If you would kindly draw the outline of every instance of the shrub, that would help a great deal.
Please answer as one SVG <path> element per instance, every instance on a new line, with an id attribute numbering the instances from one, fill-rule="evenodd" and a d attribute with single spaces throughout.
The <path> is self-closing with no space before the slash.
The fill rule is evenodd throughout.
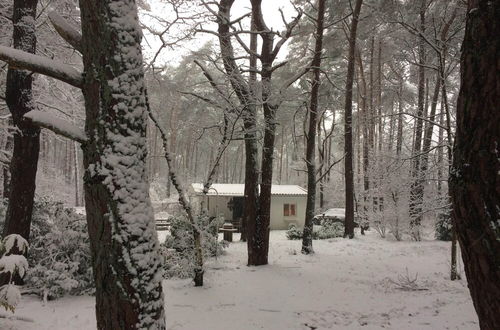
<path id="1" fill-rule="evenodd" d="M 17 275 L 21 279 L 24 277 L 28 268 L 28 263 L 23 254 L 26 254 L 28 250 L 28 243 L 22 236 L 15 234 L 7 235 L 0 244 L 0 275 L 8 277 L 8 283 L 0 287 L 0 306 L 1 306 L 8 310 L 14 311 L 20 300 L 21 294 L 18 288 L 14 283 L 14 280 Z"/>
<path id="2" fill-rule="evenodd" d="M 330 221 L 327 219 L 323 219 L 321 222 L 321 226 L 318 230 L 314 230 L 312 236 L 313 239 L 326 239 L 339 237 L 343 237 L 344 228 L 344 224 L 334 221 Z M 303 235 L 303 231 L 301 229 L 297 228 L 295 224 L 290 224 L 289 228 L 286 233 L 287 238 L 290 240 L 298 240 L 302 239 Z"/>
<path id="3" fill-rule="evenodd" d="M 331 238 L 342 237 L 344 233 L 344 226 L 342 223 L 336 222 L 323 221 L 322 224 L 321 228 L 316 232 L 317 234 L 317 238 L 320 239 L 327 239 Z M 313 237 L 314 239 L 314 234 Z"/>
<path id="4" fill-rule="evenodd" d="M 439 214 L 438 215 L 438 219 L 435 226 L 435 238 L 438 240 L 447 241 L 451 241 L 452 239 L 452 227 L 451 218 L 449 214 L 447 213 L 441 213 Z"/>
<path id="5" fill-rule="evenodd" d="M 61 202 L 57 202 L 47 198 L 43 197 L 35 200 L 30 235 L 30 251 L 28 255 L 29 269 L 26 275 L 25 282 L 29 290 L 45 299 L 53 299 L 66 294 L 76 295 L 94 292 L 89 241 L 85 216 L 76 214 L 72 209 L 66 209 Z"/>
<path id="6" fill-rule="evenodd" d="M 295 224 L 290 224 L 288 229 L 286 233 L 287 238 L 290 240 L 298 240 L 302 239 L 302 236 L 303 232 L 297 228 Z"/>
<path id="7" fill-rule="evenodd" d="M 171 226 L 170 230 L 171 234 L 161 246 L 161 251 L 164 257 L 165 278 L 170 278 L 174 277 L 181 278 L 188 278 L 194 276 L 194 245 L 192 225 L 185 216 L 170 217 Z M 223 254 L 224 248 L 228 246 L 228 242 L 224 241 L 218 241 L 218 229 L 223 223 L 223 218 L 211 218 L 205 214 L 196 217 L 196 226 L 201 233 L 202 241 L 202 249 L 205 258 L 212 257 Z"/>

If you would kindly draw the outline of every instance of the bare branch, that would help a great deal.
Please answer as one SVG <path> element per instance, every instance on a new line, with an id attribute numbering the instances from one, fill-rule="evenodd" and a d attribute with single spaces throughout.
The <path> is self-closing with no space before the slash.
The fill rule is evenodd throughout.
<path id="1" fill-rule="evenodd" d="M 222 90 L 217 84 L 215 80 L 208 70 L 200 61 L 194 59 L 194 63 L 202 70 L 204 75 L 207 79 L 212 87 L 218 92 L 231 107 L 236 107 L 230 99 Z"/>
<path id="2" fill-rule="evenodd" d="M 285 90 L 296 81 L 299 79 L 308 72 L 311 68 L 311 66 L 309 64 L 301 69 L 293 76 L 289 79 L 284 82 L 281 87 L 279 91 L 281 94 Z"/>
<path id="3" fill-rule="evenodd" d="M 330 165 L 326 171 L 318 178 L 317 177 L 316 183 L 320 182 L 323 178 L 329 174 L 331 170 L 335 165 L 339 163 L 345 158 L 345 153 L 341 158 L 331 164 Z"/>

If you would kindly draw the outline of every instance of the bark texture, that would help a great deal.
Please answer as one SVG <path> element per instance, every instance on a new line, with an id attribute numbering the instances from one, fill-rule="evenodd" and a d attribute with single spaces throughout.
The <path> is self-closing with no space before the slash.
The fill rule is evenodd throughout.
<path id="1" fill-rule="evenodd" d="M 84 178 L 85 200 L 96 290 L 97 329 L 165 329 L 164 310 L 162 287 L 161 260 L 146 176 L 146 114 L 142 59 L 140 44 L 142 36 L 138 23 L 136 3 L 131 0 L 81 0 L 80 5 L 82 20 L 82 48 L 85 76 L 83 91 L 85 100 L 86 118 L 85 128 L 89 141 L 83 146 L 85 173 Z"/>
<path id="2" fill-rule="evenodd" d="M 235 60 L 234 51 L 231 41 L 230 20 L 230 13 L 234 0 L 223 0 L 219 2 L 218 21 L 218 35 L 223 62 L 225 71 L 229 78 L 232 87 L 243 109 L 242 114 L 245 138 L 245 196 L 243 222 L 249 249 L 249 260 L 252 253 L 250 235 L 256 231 L 256 220 L 259 207 L 259 199 L 258 184 L 259 180 L 258 163 L 257 126 L 257 119 L 255 98 L 253 93 L 252 84 L 248 84 L 244 78 Z M 255 66 L 256 58 L 251 58 L 253 62 L 251 65 Z M 255 75 L 253 75 L 250 80 L 255 81 Z M 250 47 L 255 50 L 256 45 Z"/>
<path id="3" fill-rule="evenodd" d="M 356 39 L 359 16 L 363 0 L 356 0 L 351 23 L 349 39 L 348 69 L 346 83 L 345 108 L 344 140 L 345 162 L 345 197 L 346 201 L 345 210 L 345 228 L 344 237 L 354 238 L 354 194 L 353 161 L 352 125 L 352 98 L 353 94 L 352 90 L 354 80 Z"/>
<path id="4" fill-rule="evenodd" d="M 312 78 L 311 96 L 308 114 L 309 116 L 309 127 L 307 135 L 306 157 L 307 177 L 307 186 L 308 192 L 306 206 L 305 223 L 303 232 L 302 251 L 303 254 L 309 254 L 314 253 L 312 242 L 313 226 L 313 220 L 315 211 L 316 193 L 316 164 L 315 155 L 318 117 L 318 106 L 320 82 L 321 58 L 323 46 L 323 32 L 325 9 L 325 0 L 318 0 L 317 7 L 317 18 L 315 22 L 316 26 L 315 41 L 315 51 L 312 66 L 313 80 Z"/>
<path id="5" fill-rule="evenodd" d="M 23 120 L 23 115 L 35 108 L 32 89 L 33 79 L 33 74 L 27 71 L 19 70 L 9 67 L 7 75 L 6 88 L 6 102 L 12 115 L 13 124 L 17 128 L 14 132 L 12 157 L 10 164 L 10 179 L 8 195 L 9 201 L 3 231 L 4 237 L 11 234 L 19 234 L 29 242 L 29 239 L 35 189 L 35 185 L 40 143 L 40 129 L 30 123 Z M 15 0 L 13 8 L 13 47 L 26 52 L 35 53 L 36 46 L 35 23 L 37 0 Z M 0 278 L 0 285 L 4 284 L 5 278 Z M 16 279 L 16 283 L 20 284 L 20 279 Z"/>
<path id="6" fill-rule="evenodd" d="M 410 233 L 415 240 L 420 241 L 421 236 L 422 205 L 424 192 L 424 175 L 421 169 L 421 157 L 423 126 L 423 120 L 425 109 L 426 96 L 425 89 L 425 45 L 424 36 L 419 36 L 418 53 L 418 89 L 417 116 L 415 126 L 415 135 L 413 147 L 412 169 L 412 173 L 414 180 L 411 185 L 409 207 L 410 215 Z M 425 16 L 427 7 L 426 0 L 421 0 L 419 13 L 420 21 L 420 33 L 424 33 L 426 25 Z"/>
<path id="7" fill-rule="evenodd" d="M 499 155 L 500 133 L 500 74 L 499 70 L 500 42 L 498 35 L 500 28 L 500 1 L 469 0 L 465 36 L 462 46 L 461 67 L 461 87 L 458 100 L 457 113 L 457 127 L 455 144 L 453 154 L 453 167 L 450 174 L 450 189 L 452 198 L 455 223 L 470 291 L 479 320 L 481 329 L 500 329 L 500 231 L 500 160 Z"/>

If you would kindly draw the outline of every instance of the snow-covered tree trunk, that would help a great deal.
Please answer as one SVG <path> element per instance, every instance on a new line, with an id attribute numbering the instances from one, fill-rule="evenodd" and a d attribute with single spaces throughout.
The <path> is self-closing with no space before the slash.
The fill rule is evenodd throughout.
<path id="1" fill-rule="evenodd" d="M 6 85 L 6 102 L 12 115 L 13 122 L 16 127 L 13 140 L 13 151 L 10 166 L 9 201 L 3 232 L 4 237 L 11 234 L 20 234 L 24 239 L 29 240 L 31 222 L 35 189 L 35 183 L 39 153 L 40 139 L 40 129 L 36 126 L 23 120 L 23 115 L 34 109 L 35 105 L 32 92 L 33 76 L 30 72 L 9 67 Z M 13 47 L 26 52 L 35 53 L 36 46 L 35 23 L 37 0 L 15 0 L 12 19 L 13 25 Z M 5 283 L 3 277 L 0 282 Z"/>
<path id="2" fill-rule="evenodd" d="M 82 23 L 82 49 L 84 65 L 84 77 L 83 92 L 85 100 L 86 116 L 85 130 L 89 141 L 83 145 L 85 173 L 84 177 L 85 201 L 91 246 L 94 276 L 96 285 L 96 309 L 98 329 L 165 329 L 161 261 L 146 173 L 146 112 L 141 47 L 141 30 L 138 24 L 136 3 L 132 0 L 80 0 Z"/>
<path id="3" fill-rule="evenodd" d="M 457 128 L 453 154 L 453 166 L 450 172 L 449 183 L 452 197 L 455 223 L 470 291 L 481 329 L 500 329 L 500 230 L 500 160 L 499 155 L 500 133 L 500 113 L 499 109 L 500 89 L 500 76 L 498 72 L 498 61 L 500 57 L 500 42 L 498 36 L 500 25 L 500 1 L 470 0 L 468 3 L 465 36 L 462 46 L 461 67 L 461 86 L 457 106 Z"/>

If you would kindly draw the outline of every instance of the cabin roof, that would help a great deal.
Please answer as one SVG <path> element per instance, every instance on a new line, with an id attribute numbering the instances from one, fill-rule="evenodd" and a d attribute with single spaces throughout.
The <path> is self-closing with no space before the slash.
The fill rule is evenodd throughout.
<path id="1" fill-rule="evenodd" d="M 244 196 L 244 184 L 212 184 L 209 191 L 206 195 L 213 196 Z M 307 196 L 307 190 L 297 185 L 279 185 L 273 184 L 271 188 L 271 195 L 290 196 Z M 196 194 L 201 194 L 203 190 L 203 184 L 199 183 L 193 183 L 192 186 L 193 189 Z"/>

